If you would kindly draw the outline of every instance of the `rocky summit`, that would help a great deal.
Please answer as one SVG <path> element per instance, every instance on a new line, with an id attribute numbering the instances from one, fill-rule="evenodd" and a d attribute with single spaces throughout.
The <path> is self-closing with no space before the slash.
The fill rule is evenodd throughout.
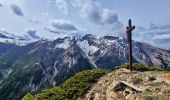
<path id="1" fill-rule="evenodd" d="M 121 68 L 100 78 L 97 83 L 92 86 L 92 87 L 84 97 L 79 98 L 79 100 L 170 100 L 170 72 L 160 71 L 147 71 L 143 72 L 135 71 L 129 71 L 129 70 L 125 68 Z"/>

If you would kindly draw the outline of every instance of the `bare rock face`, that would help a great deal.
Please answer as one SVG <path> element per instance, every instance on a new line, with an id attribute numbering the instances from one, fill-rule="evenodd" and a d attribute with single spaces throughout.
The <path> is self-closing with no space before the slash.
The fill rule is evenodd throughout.
<path id="1" fill-rule="evenodd" d="M 79 100 L 170 100 L 170 84 L 166 82 L 168 80 L 169 82 L 169 74 L 165 72 L 156 72 L 152 71 L 142 72 L 131 72 L 126 69 L 119 69 L 115 71 L 106 75 L 101 78 L 100 78 L 98 82 L 92 86 L 91 90 L 83 97 Z M 138 81 L 140 82 L 135 82 Z M 121 71 L 121 75 L 120 73 Z"/>

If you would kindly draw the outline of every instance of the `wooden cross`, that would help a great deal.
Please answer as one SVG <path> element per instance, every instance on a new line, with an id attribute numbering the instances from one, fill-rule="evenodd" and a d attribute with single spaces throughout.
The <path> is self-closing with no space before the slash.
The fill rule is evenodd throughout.
<path id="1" fill-rule="evenodd" d="M 129 18 L 128 25 L 126 28 L 126 33 L 128 41 L 128 46 L 129 60 L 129 69 L 132 70 L 132 30 L 136 29 L 135 28 L 135 26 L 132 26 L 131 22 L 131 18 L 130 20 Z"/>

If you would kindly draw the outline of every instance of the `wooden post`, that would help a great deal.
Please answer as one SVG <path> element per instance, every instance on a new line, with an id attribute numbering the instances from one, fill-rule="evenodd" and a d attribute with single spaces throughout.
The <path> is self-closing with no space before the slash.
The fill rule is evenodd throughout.
<path id="1" fill-rule="evenodd" d="M 126 26 L 126 31 L 128 42 L 128 47 L 129 51 L 128 49 L 129 57 L 129 70 L 133 71 L 132 70 L 132 30 L 136 29 L 135 28 L 135 26 L 132 26 L 131 21 L 131 19 L 129 19 L 128 24 L 127 28 Z"/>

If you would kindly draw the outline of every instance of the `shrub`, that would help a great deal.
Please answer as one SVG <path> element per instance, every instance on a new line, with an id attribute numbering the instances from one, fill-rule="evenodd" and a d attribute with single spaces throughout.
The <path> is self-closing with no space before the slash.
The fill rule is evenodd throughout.
<path id="1" fill-rule="evenodd" d="M 141 71 L 163 71 L 163 69 L 159 67 L 152 67 L 146 66 L 140 63 L 134 63 L 132 66 L 133 71 L 134 70 Z M 115 69 L 123 68 L 127 68 L 130 66 L 128 64 L 124 64 L 120 66 L 115 67 L 117 68 Z"/>
<path id="2" fill-rule="evenodd" d="M 170 71 L 170 66 L 169 66 L 165 68 L 166 71 Z"/>
<path id="3" fill-rule="evenodd" d="M 34 100 L 35 98 L 32 94 L 28 93 L 26 93 L 28 94 L 24 96 L 22 100 Z"/>
<path id="4" fill-rule="evenodd" d="M 90 88 L 92 84 L 98 80 L 101 76 L 105 75 L 108 71 L 100 69 L 95 69 L 93 70 L 89 70 L 81 72 L 72 77 L 65 82 L 61 85 L 57 87 L 52 88 L 47 90 L 45 90 L 40 93 L 36 95 L 35 96 L 36 99 L 41 100 L 76 100 L 80 97 L 84 95 Z M 28 100 L 30 99 L 26 99 L 24 98 L 29 98 L 29 97 L 28 93 L 23 99 L 24 100 Z M 33 98 L 32 100 L 34 100 Z"/>

